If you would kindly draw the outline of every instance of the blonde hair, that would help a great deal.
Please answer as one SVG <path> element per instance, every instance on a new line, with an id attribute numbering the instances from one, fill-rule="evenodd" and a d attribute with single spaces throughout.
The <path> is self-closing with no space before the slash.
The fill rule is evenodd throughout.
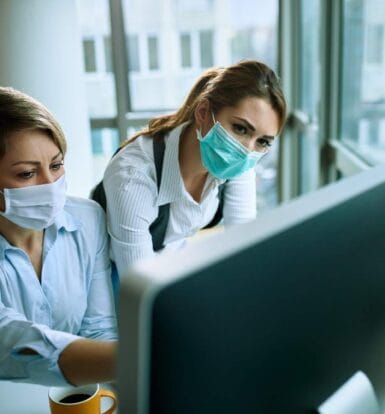
<path id="1" fill-rule="evenodd" d="M 66 142 L 64 133 L 59 124 L 49 110 L 42 104 L 28 95 L 10 87 L 0 87 L 0 159 L 5 155 L 7 139 L 12 133 L 27 129 L 37 129 L 45 132 L 57 146 L 63 155 L 66 153 Z"/>
<path id="2" fill-rule="evenodd" d="M 137 133 L 124 143 L 123 146 L 135 139 L 140 135 L 153 136 L 161 134 L 165 134 L 179 125 L 188 121 L 192 122 L 194 118 L 194 113 L 197 106 L 203 99 L 207 99 L 211 106 L 212 111 L 214 115 L 224 107 L 235 106 L 244 98 L 253 97 L 261 98 L 270 104 L 272 108 L 277 114 L 279 118 L 279 128 L 281 131 L 286 119 L 286 102 L 280 84 L 273 70 L 263 63 L 252 60 L 244 60 L 236 64 L 223 68 L 211 68 L 204 72 L 196 82 L 180 109 L 174 113 L 153 118 L 149 123 L 147 127 Z"/>

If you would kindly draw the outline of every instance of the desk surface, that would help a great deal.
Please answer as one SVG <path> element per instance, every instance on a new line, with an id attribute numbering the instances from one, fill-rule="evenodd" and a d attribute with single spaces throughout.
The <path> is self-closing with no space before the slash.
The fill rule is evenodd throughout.
<path id="1" fill-rule="evenodd" d="M 48 398 L 48 391 L 49 387 L 31 384 L 15 383 L 7 381 L 0 381 L 0 414 L 50 414 Z M 109 404 L 106 400 L 102 403 L 102 411 L 106 410 Z M 111 388 L 110 386 L 104 386 L 102 387 Z"/>
<path id="2" fill-rule="evenodd" d="M 13 414 L 50 414 L 48 399 L 48 387 L 37 385 L 16 383 L 5 381 L 0 381 L 0 413 Z"/>

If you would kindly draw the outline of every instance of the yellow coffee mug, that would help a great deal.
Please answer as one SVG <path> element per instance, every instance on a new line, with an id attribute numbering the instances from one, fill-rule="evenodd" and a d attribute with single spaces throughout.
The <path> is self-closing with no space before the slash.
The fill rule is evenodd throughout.
<path id="1" fill-rule="evenodd" d="M 49 401 L 51 414 L 101 414 L 101 402 L 102 398 L 109 398 L 111 401 L 111 406 L 102 414 L 112 414 L 115 412 L 117 405 L 117 398 L 114 392 L 107 389 L 103 389 L 97 384 L 92 384 L 90 385 L 75 387 L 51 387 L 49 390 Z"/>

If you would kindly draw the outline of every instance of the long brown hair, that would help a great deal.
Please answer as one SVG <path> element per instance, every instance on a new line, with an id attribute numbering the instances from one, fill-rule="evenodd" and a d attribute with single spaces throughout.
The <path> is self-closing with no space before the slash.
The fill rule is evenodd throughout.
<path id="1" fill-rule="evenodd" d="M 6 151 L 6 140 L 12 133 L 27 129 L 37 129 L 45 132 L 57 146 L 63 155 L 66 153 L 66 142 L 64 134 L 59 124 L 54 117 L 45 106 L 28 95 L 10 87 L 0 87 L 0 158 L 3 157 Z"/>
<path id="2" fill-rule="evenodd" d="M 214 115 L 223 108 L 229 106 L 235 106 L 243 99 L 249 97 L 255 97 L 263 99 L 270 104 L 272 108 L 277 114 L 279 118 L 279 129 L 281 130 L 284 124 L 286 117 L 286 104 L 282 89 L 276 76 L 273 70 L 263 63 L 252 60 L 243 60 L 236 64 L 223 68 L 211 68 L 204 72 L 196 82 L 180 109 L 174 113 L 156 117 L 151 120 L 146 128 L 138 132 L 122 145 L 123 146 L 142 135 L 149 136 L 154 136 L 160 134 L 165 134 L 181 124 L 188 121 L 192 122 L 194 118 L 194 113 L 197 106 L 203 99 L 207 99 L 209 102 Z"/>

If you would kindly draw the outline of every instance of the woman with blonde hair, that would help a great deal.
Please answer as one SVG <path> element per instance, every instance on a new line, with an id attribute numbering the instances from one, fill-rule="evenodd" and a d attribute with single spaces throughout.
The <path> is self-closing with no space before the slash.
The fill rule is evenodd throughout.
<path id="1" fill-rule="evenodd" d="M 49 385 L 80 384 L 108 381 L 114 379 L 117 331 L 111 285 L 111 268 L 108 253 L 108 239 L 106 230 L 104 212 L 95 202 L 66 196 L 64 161 L 66 142 L 62 129 L 49 111 L 40 103 L 29 96 L 12 88 L 0 87 L 0 332 L 0 379 Z"/>
<path id="2" fill-rule="evenodd" d="M 187 238 L 206 226 L 211 226 L 222 219 L 225 226 L 252 220 L 256 215 L 256 182 L 254 166 L 268 151 L 285 122 L 286 106 L 284 97 L 276 76 L 270 68 L 261 62 L 248 60 L 223 68 L 213 68 L 204 72 L 193 87 L 182 107 L 173 114 L 160 116 L 150 121 L 148 126 L 130 139 L 111 160 L 104 174 L 103 185 L 106 197 L 108 230 L 111 237 L 112 259 L 116 262 L 119 274 L 124 274 L 128 266 L 135 261 L 151 255 L 164 248 L 173 248 L 181 246 Z"/>

